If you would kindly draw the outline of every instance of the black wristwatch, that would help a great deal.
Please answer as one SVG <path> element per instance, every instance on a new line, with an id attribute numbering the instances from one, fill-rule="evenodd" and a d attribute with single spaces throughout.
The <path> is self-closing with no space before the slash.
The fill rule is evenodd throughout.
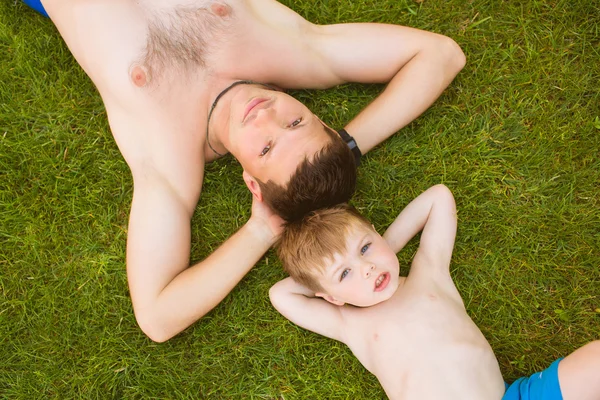
<path id="1" fill-rule="evenodd" d="M 338 132 L 339 136 L 344 140 L 354 155 L 356 167 L 360 166 L 360 161 L 362 154 L 354 138 L 350 135 L 348 133 L 345 129 L 339 129 Z"/>

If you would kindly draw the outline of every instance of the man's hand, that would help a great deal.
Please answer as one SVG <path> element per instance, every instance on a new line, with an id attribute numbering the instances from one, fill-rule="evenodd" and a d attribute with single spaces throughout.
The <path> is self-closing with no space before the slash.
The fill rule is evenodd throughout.
<path id="1" fill-rule="evenodd" d="M 266 243 L 274 244 L 277 241 L 283 230 L 284 220 L 272 211 L 273 210 L 255 196 L 253 194 L 252 214 L 248 224 L 250 226 L 255 230 L 256 234 L 263 238 Z"/>

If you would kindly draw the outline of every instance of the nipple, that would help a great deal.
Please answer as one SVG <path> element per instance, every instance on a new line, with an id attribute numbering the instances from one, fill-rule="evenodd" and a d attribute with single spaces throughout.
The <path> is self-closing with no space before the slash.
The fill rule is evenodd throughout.
<path id="1" fill-rule="evenodd" d="M 211 5 L 211 9 L 213 13 L 221 17 L 225 17 L 229 15 L 231 11 L 231 9 L 228 5 L 220 3 L 214 3 L 212 4 Z"/>
<path id="2" fill-rule="evenodd" d="M 133 83 L 138 87 L 144 87 L 147 83 L 149 81 L 149 77 L 147 73 L 147 69 L 144 67 L 139 65 L 135 65 L 131 70 L 130 74 L 130 78 Z"/>

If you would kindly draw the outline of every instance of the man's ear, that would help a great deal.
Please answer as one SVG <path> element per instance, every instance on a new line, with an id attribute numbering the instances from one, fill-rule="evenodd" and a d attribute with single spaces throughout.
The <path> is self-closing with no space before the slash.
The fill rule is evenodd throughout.
<path id="1" fill-rule="evenodd" d="M 321 119 L 321 118 L 315 115 L 315 118 L 316 116 L 319 121 L 320 121 L 323 126 L 331 130 L 335 131 L 336 130 L 332 128 L 322 120 Z"/>
<path id="2" fill-rule="evenodd" d="M 319 292 L 314 294 L 316 297 L 320 297 L 329 302 L 332 304 L 339 306 L 343 306 L 345 303 L 341 301 L 336 299 L 332 296 L 324 293 Z"/>
<path id="3" fill-rule="evenodd" d="M 258 200 L 262 202 L 263 200 L 261 189 L 257 181 L 257 180 L 244 170 L 243 173 L 243 178 L 246 185 L 250 191 L 253 195 Z"/>

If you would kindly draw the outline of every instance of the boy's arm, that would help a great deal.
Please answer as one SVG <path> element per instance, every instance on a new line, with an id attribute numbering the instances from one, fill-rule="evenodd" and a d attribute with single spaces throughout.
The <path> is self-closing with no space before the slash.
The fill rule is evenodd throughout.
<path id="1" fill-rule="evenodd" d="M 416 198 L 404 209 L 390 226 L 383 236 L 393 250 L 397 252 L 404 247 L 409 240 L 422 230 L 419 249 L 415 258 L 421 260 L 425 257 L 426 264 L 443 270 L 448 271 L 456 234 L 457 222 L 455 201 L 449 189 L 443 185 L 437 185 L 430 188 Z"/>
<path id="2" fill-rule="evenodd" d="M 270 288 L 269 294 L 271 302 L 273 305 L 281 314 L 292 322 L 303 328 L 336 340 L 342 341 L 341 333 L 343 321 L 340 307 L 332 304 L 322 299 L 315 296 L 314 292 L 297 283 L 290 277 L 280 281 Z"/>

